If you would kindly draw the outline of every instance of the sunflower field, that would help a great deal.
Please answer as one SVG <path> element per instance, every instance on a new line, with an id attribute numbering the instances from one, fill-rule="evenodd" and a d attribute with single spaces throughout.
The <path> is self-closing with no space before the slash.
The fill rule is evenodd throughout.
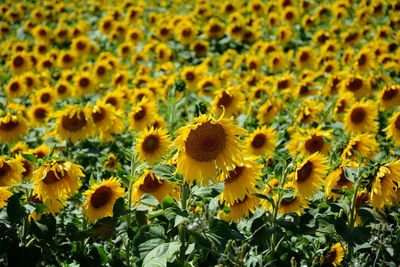
<path id="1" fill-rule="evenodd" d="M 146 266 L 221 267 L 306 266 L 400 266 L 400 0 L 394 0 L 99 0 L 0 0 L 0 266 Z"/>

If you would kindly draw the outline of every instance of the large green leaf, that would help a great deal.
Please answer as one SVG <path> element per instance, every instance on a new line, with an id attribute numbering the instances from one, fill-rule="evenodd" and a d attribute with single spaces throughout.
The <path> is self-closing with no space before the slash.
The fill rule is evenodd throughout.
<path id="1" fill-rule="evenodd" d="M 173 260 L 174 259 L 174 255 L 179 251 L 181 244 L 179 241 L 172 241 L 174 242 L 164 243 L 157 246 L 146 255 L 143 261 L 143 267 L 163 267 L 167 266 L 167 262 L 169 262 Z"/>

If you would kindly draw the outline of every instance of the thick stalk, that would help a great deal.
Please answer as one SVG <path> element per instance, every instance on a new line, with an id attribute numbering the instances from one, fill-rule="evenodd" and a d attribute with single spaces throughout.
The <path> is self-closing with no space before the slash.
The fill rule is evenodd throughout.
<path id="1" fill-rule="evenodd" d="M 180 256 L 179 256 L 182 267 L 183 266 L 185 262 L 186 244 L 186 229 L 184 224 L 182 222 L 179 227 L 179 236 L 181 244 L 180 251 Z M 189 186 L 185 181 L 184 183 L 181 187 L 181 210 L 185 212 L 187 208 L 187 203 L 189 192 Z"/>

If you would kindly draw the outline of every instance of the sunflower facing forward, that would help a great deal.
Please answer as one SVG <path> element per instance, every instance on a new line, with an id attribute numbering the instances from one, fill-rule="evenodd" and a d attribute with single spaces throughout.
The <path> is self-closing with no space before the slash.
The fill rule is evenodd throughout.
<path id="1" fill-rule="evenodd" d="M 309 198 L 313 196 L 317 189 L 321 187 L 323 182 L 323 177 L 326 173 L 329 168 L 327 164 L 327 158 L 318 152 L 316 152 L 308 157 L 302 162 L 297 164 L 297 170 L 288 177 L 293 181 L 295 188 L 295 194 L 305 198 Z"/>
<path id="2" fill-rule="evenodd" d="M 345 115 L 344 122 L 345 128 L 348 132 L 353 133 L 363 133 L 367 132 L 372 133 L 376 133 L 378 129 L 378 126 L 375 120 L 377 119 L 378 113 L 376 105 L 371 101 L 362 101 L 356 103 L 349 109 Z"/>
<path id="3" fill-rule="evenodd" d="M 247 149 L 251 154 L 256 155 L 261 155 L 269 157 L 271 156 L 275 149 L 276 143 L 276 135 L 277 135 L 274 129 L 270 127 L 263 126 L 263 127 L 255 130 L 247 139 Z"/>
<path id="4" fill-rule="evenodd" d="M 151 127 L 150 129 L 146 129 L 139 133 L 139 136 L 137 140 L 136 151 L 139 161 L 145 161 L 152 165 L 161 160 L 163 156 L 165 156 L 168 151 L 171 141 L 165 128 L 157 128 Z"/>
<path id="5" fill-rule="evenodd" d="M 120 183 L 119 179 L 112 177 L 107 180 L 100 182 L 102 183 L 95 184 L 88 190 L 83 193 L 86 197 L 86 199 L 83 205 L 83 215 L 87 218 L 89 222 L 93 222 L 100 218 L 111 216 L 113 215 L 113 208 L 115 203 L 117 199 L 124 196 L 125 192 Z"/>
<path id="6" fill-rule="evenodd" d="M 242 135 L 247 134 L 245 130 L 233 124 L 233 119 L 222 118 L 216 119 L 210 116 L 202 115 L 195 119 L 192 123 L 177 130 L 178 136 L 173 144 L 178 147 L 177 164 L 177 172 L 182 173 L 185 180 L 191 183 L 196 180 L 197 184 L 207 184 L 209 179 L 213 180 L 217 177 L 219 170 L 226 172 L 238 165 L 242 162 L 242 145 L 238 135 Z"/>

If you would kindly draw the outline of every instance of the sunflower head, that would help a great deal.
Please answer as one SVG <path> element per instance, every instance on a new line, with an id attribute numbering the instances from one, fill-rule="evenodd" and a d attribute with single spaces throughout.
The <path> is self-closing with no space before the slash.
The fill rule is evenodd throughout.
<path id="1" fill-rule="evenodd" d="M 240 151 L 242 148 L 242 144 L 238 136 L 246 133 L 245 130 L 233 124 L 233 120 L 224 118 L 216 119 L 210 116 L 202 115 L 188 125 L 177 130 L 178 136 L 173 145 L 178 147 L 177 166 L 177 171 L 183 174 L 185 180 L 191 183 L 196 180 L 197 184 L 203 183 L 206 185 L 209 179 L 215 180 L 219 171 L 227 172 L 229 168 L 233 168 L 236 165 L 241 163 L 242 159 Z"/>
<path id="2" fill-rule="evenodd" d="M 321 259 L 321 265 L 324 266 L 339 266 L 343 259 L 345 255 L 345 247 L 340 243 L 335 243 L 330 249 L 326 251 Z"/>
<path id="3" fill-rule="evenodd" d="M 377 133 L 378 127 L 376 120 L 378 115 L 378 111 L 376 105 L 371 101 L 362 101 L 356 103 L 350 108 L 348 110 L 345 115 L 344 122 L 346 130 L 351 133 L 366 133 L 364 132 Z"/>
<path id="4" fill-rule="evenodd" d="M 264 156 L 271 157 L 275 149 L 277 139 L 277 135 L 274 129 L 270 127 L 263 126 L 262 128 L 257 129 L 248 137 L 246 142 L 247 144 L 247 149 L 251 155 L 260 155 Z"/>
<path id="5" fill-rule="evenodd" d="M 111 216 L 113 215 L 113 208 L 115 203 L 117 199 L 124 196 L 125 192 L 121 186 L 120 179 L 113 177 L 96 184 L 92 185 L 91 188 L 83 193 L 87 197 L 83 205 L 83 215 L 87 218 L 89 222 L 93 222 L 101 218 Z"/>
<path id="6" fill-rule="evenodd" d="M 137 140 L 136 152 L 140 161 L 145 161 L 152 165 L 157 162 L 159 162 L 162 158 L 168 151 L 171 142 L 166 130 L 163 128 L 158 128 L 156 129 L 152 127 L 149 129 L 145 129 L 139 133 L 139 136 Z"/>
<path id="7" fill-rule="evenodd" d="M 27 118 L 22 115 L 20 111 L 15 115 L 14 115 L 10 113 L 6 113 L 6 115 L 0 118 L 0 143 L 8 143 L 15 140 L 20 138 L 23 135 L 27 133 L 29 128 L 29 124 Z"/>

